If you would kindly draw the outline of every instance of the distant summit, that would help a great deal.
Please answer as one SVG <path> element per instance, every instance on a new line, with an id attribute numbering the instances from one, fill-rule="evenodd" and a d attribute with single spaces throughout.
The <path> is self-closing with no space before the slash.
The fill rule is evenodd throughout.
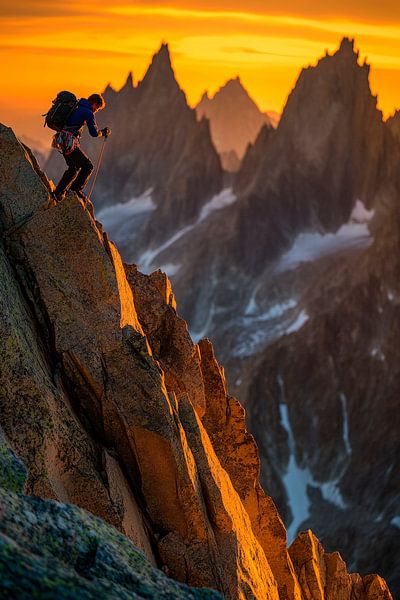
<path id="1" fill-rule="evenodd" d="M 153 55 L 152 61 L 143 79 L 140 83 L 139 87 L 142 93 L 147 92 L 149 87 L 154 88 L 154 93 L 165 93 L 169 89 L 173 94 L 178 91 L 179 86 L 176 80 L 171 61 L 168 44 L 163 43 L 157 53 Z"/>
<path id="2" fill-rule="evenodd" d="M 224 168 L 229 171 L 235 171 L 239 169 L 241 161 L 246 151 L 248 144 L 254 142 L 262 126 L 266 124 L 271 127 L 272 123 L 268 115 L 261 112 L 244 87 L 239 76 L 226 82 L 224 86 L 219 89 L 211 99 L 206 91 L 196 108 L 198 118 L 206 116 L 210 121 L 212 139 L 221 157 Z"/>

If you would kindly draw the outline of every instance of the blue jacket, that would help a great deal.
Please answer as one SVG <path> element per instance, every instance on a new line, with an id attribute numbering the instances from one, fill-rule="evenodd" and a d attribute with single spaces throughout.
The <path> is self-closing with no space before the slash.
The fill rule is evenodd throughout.
<path id="1" fill-rule="evenodd" d="M 79 100 L 78 106 L 69 117 L 64 128 L 73 133 L 76 137 L 80 137 L 82 133 L 85 124 L 87 124 L 89 132 L 92 137 L 98 137 L 101 133 L 97 126 L 92 108 L 88 100 L 83 98 Z"/>

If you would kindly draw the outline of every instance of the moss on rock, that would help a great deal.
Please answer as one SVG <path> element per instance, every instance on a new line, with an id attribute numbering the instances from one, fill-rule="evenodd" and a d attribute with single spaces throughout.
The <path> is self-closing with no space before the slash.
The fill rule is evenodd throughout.
<path id="1" fill-rule="evenodd" d="M 216 600 L 221 597 L 219 593 L 206 589 L 194 589 L 170 579 L 161 571 L 152 567 L 145 556 L 126 537 L 100 519 L 75 506 L 19 495 L 0 488 L 0 503 L 3 512 L 0 524 L 0 597 L 17 597 L 21 600 L 30 598 L 53 599 L 84 599 L 99 598 L 128 600 L 141 599 L 186 599 L 190 600 L 205 599 Z"/>
<path id="2" fill-rule="evenodd" d="M 27 471 L 24 464 L 7 444 L 0 428 L 0 487 L 12 492 L 23 493 L 27 477 Z"/>

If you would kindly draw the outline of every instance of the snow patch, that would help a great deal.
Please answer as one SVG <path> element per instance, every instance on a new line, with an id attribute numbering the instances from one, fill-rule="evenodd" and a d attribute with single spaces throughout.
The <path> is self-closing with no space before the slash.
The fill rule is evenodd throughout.
<path id="1" fill-rule="evenodd" d="M 288 408 L 287 404 L 279 404 L 281 423 L 288 435 L 288 443 L 290 455 L 286 472 L 283 476 L 282 479 L 286 492 L 288 501 L 293 517 L 291 524 L 287 529 L 288 545 L 292 542 L 301 523 L 310 516 L 310 502 L 307 491 L 307 486 L 313 484 L 313 478 L 308 468 L 300 468 L 297 464 L 295 458 L 295 447 L 294 438 L 289 419 Z"/>
<path id="2" fill-rule="evenodd" d="M 400 528 L 400 516 L 396 516 L 392 518 L 390 522 L 391 524 L 398 528 Z"/>
<path id="3" fill-rule="evenodd" d="M 287 328 L 285 332 L 286 334 L 290 334 L 295 332 L 301 329 L 306 322 L 308 321 L 309 317 L 306 311 L 302 310 L 293 323 Z"/>
<path id="4" fill-rule="evenodd" d="M 210 216 L 214 212 L 222 209 L 236 202 L 237 198 L 233 192 L 231 188 L 224 188 L 220 193 L 215 196 L 207 203 L 203 206 L 197 223 L 201 222 Z"/>
<path id="5" fill-rule="evenodd" d="M 214 315 L 215 313 L 214 305 L 212 304 L 208 313 L 208 315 L 203 326 L 201 330 L 197 330 L 197 331 L 190 330 L 190 335 L 194 343 L 198 343 L 201 339 L 205 338 L 206 336 Z"/>
<path id="6" fill-rule="evenodd" d="M 147 271 L 149 267 L 152 267 L 153 259 L 159 254 L 166 249 L 183 236 L 192 229 L 193 229 L 193 225 L 190 225 L 183 228 L 177 232 L 163 244 L 156 248 L 145 251 L 137 261 L 139 270 L 143 272 Z"/>
<path id="7" fill-rule="evenodd" d="M 268 331 L 265 331 L 257 329 L 253 331 L 246 331 L 242 332 L 243 336 L 235 347 L 232 352 L 233 356 L 243 358 L 250 356 L 254 354 L 263 347 L 269 338 Z"/>
<path id="8" fill-rule="evenodd" d="M 282 481 L 286 491 L 288 503 L 292 513 L 293 519 L 290 525 L 287 529 L 288 543 L 289 545 L 295 537 L 298 527 L 310 516 L 310 502 L 307 489 L 308 486 L 319 489 L 324 500 L 329 502 L 341 509 L 346 509 L 347 506 L 343 498 L 338 485 L 345 469 L 336 479 L 323 483 L 316 481 L 308 467 L 299 467 L 295 458 L 295 441 L 289 418 L 288 407 L 284 402 L 284 383 L 280 374 L 277 378 L 281 393 L 280 397 L 282 401 L 279 405 L 281 424 L 287 433 L 288 437 L 289 459 L 285 473 L 282 478 Z M 347 455 L 351 455 L 351 449 L 348 432 L 347 406 L 345 394 L 341 394 L 342 409 L 344 412 L 344 417 L 343 436 Z"/>
<path id="9" fill-rule="evenodd" d="M 350 218 L 350 223 L 368 223 L 372 219 L 374 215 L 374 209 L 368 210 L 361 200 L 357 199 Z"/>
<path id="10" fill-rule="evenodd" d="M 315 482 L 312 484 L 318 486 L 324 499 L 325 500 L 333 504 L 339 508 L 344 509 L 346 508 L 346 504 L 344 501 L 339 488 L 338 487 L 338 480 L 322 483 L 317 483 Z"/>
<path id="11" fill-rule="evenodd" d="M 255 299 L 258 288 L 255 289 L 244 311 L 244 316 L 249 316 L 254 315 L 257 311 L 258 307 L 257 303 Z"/>
<path id="12" fill-rule="evenodd" d="M 162 265 L 158 268 L 162 271 L 169 277 L 171 277 L 177 273 L 181 267 L 181 264 L 168 263 L 163 265 Z"/>
<path id="13" fill-rule="evenodd" d="M 340 399 L 342 408 L 343 428 L 343 440 L 347 455 L 350 456 L 352 452 L 349 435 L 349 426 L 348 417 L 347 402 L 347 398 L 344 393 L 340 393 Z"/>
<path id="14" fill-rule="evenodd" d="M 97 213 L 97 218 L 104 224 L 105 228 L 112 228 L 125 222 L 129 218 L 153 211 L 156 207 L 151 197 L 152 189 L 149 189 L 140 196 L 136 197 L 124 203 L 117 203 L 103 208 Z"/>
<path id="15" fill-rule="evenodd" d="M 224 190 L 212 198 L 209 202 L 204 205 L 196 222 L 186 226 L 179 230 L 170 238 L 158 247 L 145 251 L 137 261 L 138 267 L 142 272 L 146 272 L 150 269 L 154 267 L 154 261 L 155 257 L 168 248 L 210 216 L 215 211 L 220 210 L 233 203 L 238 199 L 233 193 L 231 188 L 225 188 Z"/>
<path id="16" fill-rule="evenodd" d="M 274 305 L 270 308 L 266 312 L 262 314 L 257 316 L 257 320 L 262 321 L 266 321 L 280 317 L 286 312 L 291 309 L 296 307 L 297 303 L 293 298 L 288 300 Z"/>
<path id="17" fill-rule="evenodd" d="M 386 358 L 384 354 L 379 346 L 375 346 L 371 349 L 370 354 L 370 356 L 377 359 L 378 360 L 382 361 L 382 362 L 386 360 Z"/>
<path id="18" fill-rule="evenodd" d="M 299 316 L 293 320 L 292 312 L 297 305 L 297 301 L 291 298 L 271 306 L 266 312 L 259 314 L 249 314 L 250 310 L 257 309 L 256 303 L 251 300 L 248 304 L 244 316 L 237 319 L 237 323 L 240 329 L 240 335 L 237 337 L 238 341 L 232 351 L 233 355 L 237 357 L 247 357 L 259 351 L 269 343 L 291 330 L 297 330 L 305 321 L 306 314 Z"/>
<path id="19" fill-rule="evenodd" d="M 369 246 L 373 240 L 368 228 L 368 223 L 374 215 L 374 210 L 368 211 L 360 200 L 357 200 L 356 204 L 350 217 L 349 222 L 343 225 L 334 233 L 321 234 L 317 233 L 303 233 L 297 236 L 290 250 L 281 257 L 277 265 L 278 272 L 286 271 L 294 268 L 301 263 L 313 261 L 324 256 L 348 249 L 355 248 L 364 248 Z"/>

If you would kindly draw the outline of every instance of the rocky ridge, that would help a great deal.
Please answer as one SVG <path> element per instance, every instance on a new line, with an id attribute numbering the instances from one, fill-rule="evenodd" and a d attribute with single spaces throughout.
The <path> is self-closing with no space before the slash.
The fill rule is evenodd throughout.
<path id="1" fill-rule="evenodd" d="M 136 600 L 147 598 L 217 599 L 222 597 L 216 591 L 193 589 L 167 578 L 163 572 L 152 566 L 141 551 L 126 537 L 100 519 L 74 506 L 24 495 L 26 472 L 23 464 L 10 448 L 0 429 L 0 503 L 2 510 L 0 522 L 0 593 L 1 597 L 25 599 L 50 597 L 66 599 L 81 598 L 117 598 L 125 600 Z"/>
<path id="2" fill-rule="evenodd" d="M 198 346 L 191 342 L 183 322 L 177 316 L 169 281 L 160 273 L 145 277 L 132 267 L 124 268 L 117 250 L 72 192 L 59 206 L 52 205 L 49 183 L 33 157 L 8 128 L 0 126 L 0 169 L 1 175 L 0 214 L 2 231 L 1 260 L 1 329 L 2 337 L 0 381 L 1 397 L 1 425 L 9 441 L 28 469 L 27 492 L 32 495 L 75 504 L 93 513 L 119 529 L 141 549 L 152 563 L 161 566 L 175 579 L 196 586 L 217 588 L 228 598 L 290 598 L 313 597 L 308 578 L 296 571 L 285 545 L 285 531 L 275 507 L 258 484 L 258 453 L 252 437 L 245 430 L 243 409 L 227 394 L 225 378 L 207 341 Z M 383 582 L 377 577 L 360 580 L 359 600 L 391 597 Z M 20 506 L 25 519 L 35 509 L 56 514 L 63 509 L 8 496 L 2 501 L 6 507 Z M 324 572 L 325 598 L 336 574 Z M 14 526 L 6 525 L 7 537 L 14 536 L 16 545 L 21 543 Z M 356 589 L 353 580 L 348 578 L 347 597 Z M 382 591 L 373 597 L 370 581 Z"/>

